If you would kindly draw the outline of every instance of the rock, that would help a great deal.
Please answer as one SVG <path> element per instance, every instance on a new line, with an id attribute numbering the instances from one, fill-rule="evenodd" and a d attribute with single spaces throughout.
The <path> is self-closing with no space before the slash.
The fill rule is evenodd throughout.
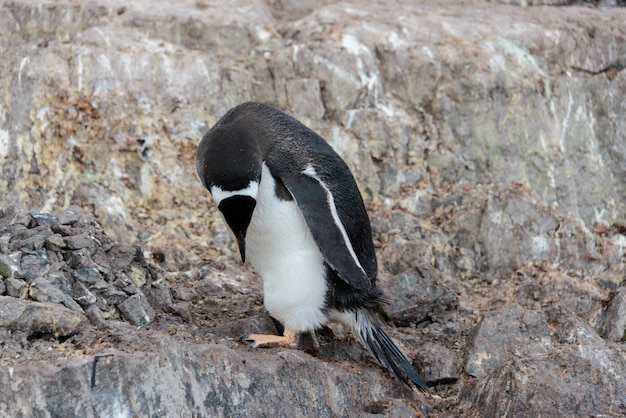
<path id="1" fill-rule="evenodd" d="M 98 267 L 91 258 L 89 249 L 84 248 L 79 250 L 69 252 L 66 257 L 67 264 L 74 269 L 82 269 L 93 268 Z"/>
<path id="2" fill-rule="evenodd" d="M 521 336 L 532 342 L 529 347 L 524 346 L 524 341 L 518 339 L 509 346 L 510 341 L 501 340 L 502 345 L 494 348 L 499 352 L 509 351 L 505 361 L 495 367 L 489 367 L 489 377 L 478 381 L 471 393 L 464 392 L 472 385 L 467 385 L 461 396 L 469 396 L 470 401 L 489 416 L 508 414 L 515 416 L 551 416 L 565 414 L 598 414 L 615 415 L 615 404 L 623 404 L 626 398 L 622 389 L 626 383 L 626 362 L 621 354 L 610 348 L 604 340 L 597 335 L 593 329 L 575 316 L 563 316 L 561 322 L 555 325 L 556 332 L 555 339 L 559 343 L 559 347 L 534 343 L 533 336 L 542 337 L 546 325 L 531 311 L 524 311 L 516 307 L 506 307 L 501 310 L 503 320 L 515 319 L 510 315 L 516 316 L 515 322 L 530 325 L 521 329 Z M 484 356 L 484 363 L 496 366 L 494 362 Z M 543 330 L 538 333 L 531 325 L 537 325 Z M 540 348 L 537 353 L 531 348 Z"/>
<path id="3" fill-rule="evenodd" d="M 445 313 L 458 308 L 458 299 L 456 295 L 442 284 L 438 278 L 435 270 L 424 265 L 410 270 L 402 274 L 393 277 L 381 284 L 381 287 L 390 298 L 389 303 L 385 305 L 385 311 L 389 318 L 400 325 L 415 324 L 428 320 L 433 320 Z"/>
<path id="4" fill-rule="evenodd" d="M 74 250 L 78 249 L 94 247 L 94 241 L 90 236 L 83 234 L 79 235 L 69 236 L 63 238 L 63 240 L 65 247 Z"/>
<path id="5" fill-rule="evenodd" d="M 626 341 L 626 287 L 622 287 L 615 293 L 610 301 L 609 300 L 608 306 L 603 315 L 601 327 L 603 337 L 610 341 L 621 342 Z"/>
<path id="6" fill-rule="evenodd" d="M 74 300 L 84 307 L 88 307 L 88 306 L 96 303 L 96 296 L 80 281 L 75 281 L 73 285 L 73 296 Z"/>
<path id="7" fill-rule="evenodd" d="M 22 207 L 15 204 L 10 204 L 2 209 L 0 213 L 0 227 L 5 228 L 11 225 L 21 225 L 25 227 L 29 226 L 33 220 L 31 214 L 26 211 Z"/>
<path id="8" fill-rule="evenodd" d="M 419 348 L 417 361 L 421 365 L 420 370 L 424 379 L 429 386 L 454 382 L 460 378 L 460 374 L 456 366 L 459 359 L 455 352 L 435 343 L 425 343 Z"/>
<path id="9" fill-rule="evenodd" d="M 92 267 L 84 268 L 74 269 L 72 272 L 73 277 L 78 281 L 82 282 L 88 285 L 92 285 L 96 283 L 102 277 L 100 273 L 97 269 Z"/>
<path id="10" fill-rule="evenodd" d="M 377 411 L 399 417 L 411 411 L 411 416 L 420 416 L 416 404 L 427 405 L 426 396 L 416 394 L 413 401 L 396 399 L 399 393 L 390 388 L 387 382 L 378 381 L 372 372 L 364 368 L 361 374 L 349 368 L 330 366 L 299 351 L 284 350 L 278 355 L 269 355 L 262 351 L 236 351 L 223 345 L 190 343 L 186 348 L 177 341 L 162 334 L 152 336 L 147 339 L 128 329 L 124 335 L 118 335 L 120 341 L 117 346 L 137 345 L 142 348 L 147 342 L 154 351 L 134 350 L 133 354 L 110 349 L 93 356 L 83 356 L 69 360 L 60 365 L 48 364 L 43 367 L 21 366 L 0 369 L 0 386 L 12 388 L 10 381 L 19 381 L 26 386 L 38 388 L 35 392 L 12 390 L 0 391 L 0 404 L 5 406 L 7 415 L 12 416 L 20 413 L 35 415 L 47 413 L 57 416 L 113 416 L 117 414 L 144 416 L 158 415 L 169 416 L 177 415 L 181 411 L 191 411 L 199 416 L 236 416 L 245 411 L 264 416 L 363 416 L 381 405 L 386 406 Z M 63 402 L 68 392 L 73 394 L 73 403 Z M 140 382 L 135 379 L 137 375 L 145 376 Z M 38 403 L 33 401 L 36 397 L 43 400 Z"/>
<path id="11" fill-rule="evenodd" d="M 82 314 L 83 312 L 82 308 L 74 301 L 72 297 L 55 286 L 43 278 L 35 278 L 32 282 L 28 290 L 28 294 L 32 299 L 40 302 L 55 303 L 60 303 L 64 305 L 75 312 Z"/>
<path id="12" fill-rule="evenodd" d="M 116 245 L 106 252 L 107 257 L 112 269 L 116 270 L 120 270 L 125 268 L 129 266 L 134 259 L 136 254 L 136 249 L 133 247 L 120 245 Z"/>
<path id="13" fill-rule="evenodd" d="M 66 246 L 66 243 L 61 235 L 57 233 L 55 233 L 45 239 L 45 244 L 44 244 L 47 249 L 51 251 L 59 251 Z"/>
<path id="14" fill-rule="evenodd" d="M 22 331 L 27 333 L 32 336 L 51 336 L 56 338 L 67 337 L 78 332 L 79 329 L 85 325 L 86 317 L 58 304 L 28 301 L 11 297 L 0 296 L 0 327 L 4 327 L 16 331 Z"/>
<path id="15" fill-rule="evenodd" d="M 20 279 L 14 278 L 9 277 L 4 279 L 4 283 L 6 287 L 6 291 L 9 296 L 16 298 L 24 298 L 27 293 L 27 286 L 26 282 Z"/>
<path id="16" fill-rule="evenodd" d="M 24 275 L 20 268 L 19 263 L 7 254 L 0 253 L 0 276 L 7 278 L 23 278 Z"/>
<path id="17" fill-rule="evenodd" d="M 133 324 L 137 326 L 141 326 L 149 324 L 154 319 L 155 315 L 154 311 L 143 294 L 139 293 L 125 299 L 118 307 L 126 319 Z"/>
<path id="18" fill-rule="evenodd" d="M 478 325 L 468 353 L 465 370 L 468 375 L 476 377 L 484 376 L 500 368 L 512 360 L 513 356 L 523 357 L 528 356 L 545 356 L 552 350 L 552 339 L 544 316 L 541 312 L 524 310 L 520 305 L 506 305 L 495 312 L 486 315 Z"/>
<path id="19" fill-rule="evenodd" d="M 22 270 L 27 281 L 31 281 L 36 278 L 46 276 L 50 270 L 50 266 L 51 264 L 46 251 L 39 251 L 23 255 L 20 261 L 21 270 Z"/>
<path id="20" fill-rule="evenodd" d="M 41 213 L 37 211 L 37 212 L 31 214 L 37 225 L 41 226 L 45 225 L 56 226 L 59 224 L 59 220 L 54 216 L 48 213 Z"/>
<path id="21" fill-rule="evenodd" d="M 77 222 L 83 214 L 83 209 L 76 205 L 72 205 L 67 208 L 59 212 L 54 215 L 57 219 L 59 224 L 64 225 L 71 225 Z"/>

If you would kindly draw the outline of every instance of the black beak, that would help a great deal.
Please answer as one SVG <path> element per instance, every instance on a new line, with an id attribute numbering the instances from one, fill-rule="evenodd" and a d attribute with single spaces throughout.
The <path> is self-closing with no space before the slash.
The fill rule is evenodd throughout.
<path id="1" fill-rule="evenodd" d="M 218 206 L 235 237 L 239 250 L 242 262 L 245 262 L 245 247 L 246 233 L 252 217 L 256 202 L 252 197 L 237 195 L 223 200 Z"/>
<path id="2" fill-rule="evenodd" d="M 245 232 L 240 231 L 238 235 L 237 233 L 236 239 L 239 250 L 241 257 L 242 263 L 245 263 Z"/>

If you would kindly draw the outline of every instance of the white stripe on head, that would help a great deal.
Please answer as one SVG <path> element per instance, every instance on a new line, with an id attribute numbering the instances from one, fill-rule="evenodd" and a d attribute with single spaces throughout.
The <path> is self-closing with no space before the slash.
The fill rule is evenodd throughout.
<path id="1" fill-rule="evenodd" d="M 244 189 L 229 191 L 231 190 L 223 190 L 220 186 L 214 185 L 210 187 L 210 191 L 215 203 L 219 206 L 220 202 L 228 198 L 235 196 L 248 196 L 256 199 L 258 191 L 259 182 L 255 180 L 256 181 L 250 181 L 249 185 Z"/>
<path id="2" fill-rule="evenodd" d="M 367 276 L 354 250 L 351 242 L 340 218 L 338 214 L 333 195 L 323 182 L 319 177 L 315 169 L 312 165 L 308 164 L 302 172 L 305 175 L 314 179 L 323 187 L 326 192 L 328 205 L 330 209 L 335 224 L 340 231 L 346 246 L 355 263 L 361 270 Z"/>

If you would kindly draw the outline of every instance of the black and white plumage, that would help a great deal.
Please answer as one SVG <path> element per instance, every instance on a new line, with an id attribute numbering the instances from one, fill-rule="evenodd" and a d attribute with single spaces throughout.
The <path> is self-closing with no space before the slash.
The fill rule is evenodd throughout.
<path id="1" fill-rule="evenodd" d="M 405 356 L 387 335 L 377 317 L 383 296 L 376 284 L 377 264 L 368 216 L 356 183 L 347 165 L 321 137 L 292 117 L 269 105 L 250 102 L 232 108 L 202 139 L 196 152 L 196 171 L 204 186 L 209 190 L 237 241 L 243 262 L 247 257 L 264 281 L 264 304 L 270 315 L 285 327 L 284 337 L 254 335 L 247 337 L 256 346 L 274 343 L 293 344 L 298 333 L 312 333 L 329 321 L 337 321 L 347 325 L 378 361 L 406 384 L 426 390 L 426 385 Z"/>

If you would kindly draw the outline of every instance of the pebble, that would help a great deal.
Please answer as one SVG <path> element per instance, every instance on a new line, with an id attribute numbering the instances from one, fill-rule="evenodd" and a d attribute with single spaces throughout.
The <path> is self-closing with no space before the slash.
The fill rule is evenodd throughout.
<path id="1" fill-rule="evenodd" d="M 68 208 L 57 213 L 55 216 L 58 220 L 58 223 L 64 225 L 70 225 L 76 223 L 81 217 L 83 212 L 81 207 L 73 205 L 68 207 Z"/>
<path id="2" fill-rule="evenodd" d="M 4 281 L 6 288 L 6 293 L 10 296 L 16 298 L 24 298 L 27 293 L 27 285 L 25 281 L 20 279 L 8 277 Z"/>
<path id="3" fill-rule="evenodd" d="M 24 277 L 24 276 L 20 268 L 19 263 L 10 256 L 9 255 L 0 253 L 0 276 L 7 278 L 20 278 Z"/>
<path id="4" fill-rule="evenodd" d="M 145 296 L 138 294 L 129 297 L 121 303 L 118 306 L 122 314 L 128 321 L 137 326 L 141 326 L 149 324 L 155 318 L 155 312 L 148 302 Z"/>

